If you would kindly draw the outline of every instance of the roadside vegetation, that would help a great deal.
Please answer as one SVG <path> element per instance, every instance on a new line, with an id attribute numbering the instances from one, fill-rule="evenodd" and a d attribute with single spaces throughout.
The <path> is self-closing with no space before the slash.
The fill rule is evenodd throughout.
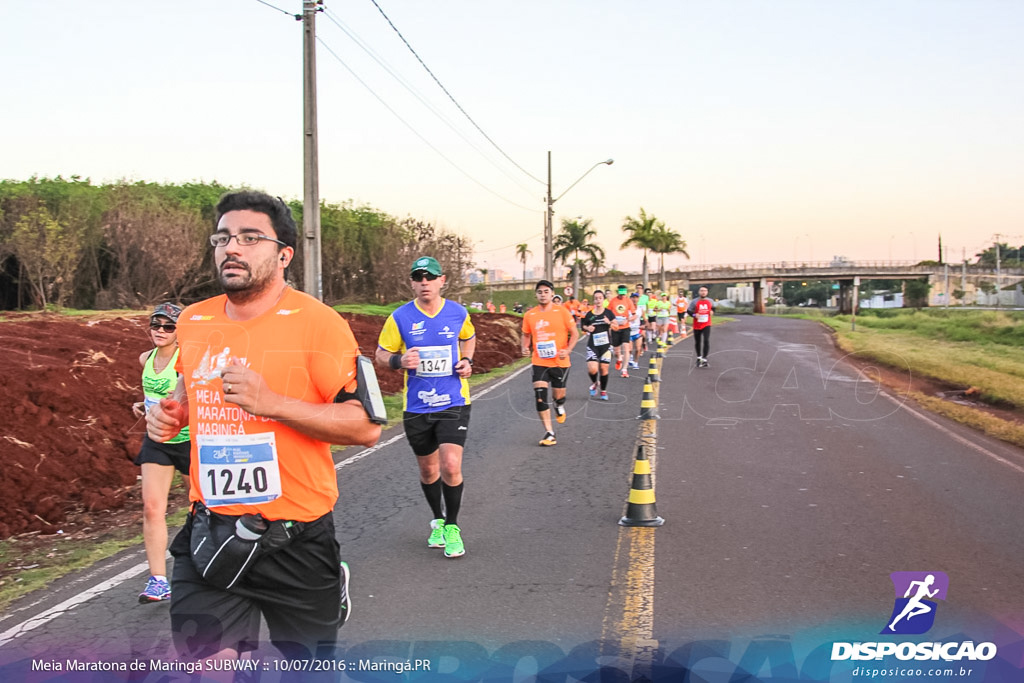
<path id="1" fill-rule="evenodd" d="M 840 348 L 899 370 L 909 369 L 913 375 L 926 377 L 970 391 L 974 399 L 1024 415 L 1024 312 L 991 310 L 987 311 L 946 309 L 883 309 L 862 312 L 853 319 L 848 315 L 830 315 L 816 311 L 806 311 L 790 316 L 820 321 L 834 331 Z M 981 430 L 996 437 L 1024 447 L 1024 424 L 979 412 L 969 407 L 919 393 L 912 397 L 928 408 Z"/>
<path id="2" fill-rule="evenodd" d="M 214 182 L 174 184 L 122 181 L 95 185 L 88 179 L 58 177 L 0 181 L 0 309 L 39 310 L 51 306 L 85 309 L 145 309 L 162 300 L 190 303 L 221 292 L 212 273 L 212 250 L 207 242 L 219 197 L 232 189 Z M 473 257 L 470 239 L 414 217 L 397 218 L 371 206 L 321 201 L 322 278 L 324 300 L 381 303 L 400 299 L 408 293 L 408 264 L 423 253 L 436 256 L 448 274 L 448 286 L 457 291 Z M 288 275 L 302 279 L 302 252 L 299 248 Z M 298 225 L 302 225 L 302 201 L 287 202 Z"/>
<path id="3" fill-rule="evenodd" d="M 124 550 L 141 546 L 141 499 L 131 498 L 125 508 L 111 513 L 94 513 L 81 530 L 46 535 L 31 533 L 0 540 L 0 613 L 6 612 L 13 602 L 73 572 L 87 568 Z M 168 527 L 172 536 L 184 521 L 187 508 L 185 490 L 181 477 L 176 474 L 169 501 Z M 468 380 L 471 388 L 510 374 L 529 362 L 529 358 L 520 358 L 507 365 L 485 373 L 475 374 Z M 336 310 L 346 313 L 385 316 L 404 302 L 384 305 L 368 304 L 335 306 Z M 60 314 L 72 316 L 124 316 L 145 315 L 147 311 L 122 309 L 102 312 L 81 310 L 61 309 Z M 401 428 L 402 398 L 400 393 L 385 395 L 385 403 L 391 426 Z M 334 447 L 335 452 L 346 447 Z"/>

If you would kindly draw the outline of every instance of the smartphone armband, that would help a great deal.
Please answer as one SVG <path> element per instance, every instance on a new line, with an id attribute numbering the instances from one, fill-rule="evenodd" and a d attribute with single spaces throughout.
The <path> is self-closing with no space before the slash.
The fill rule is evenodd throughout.
<path id="1" fill-rule="evenodd" d="M 359 356 L 357 360 L 357 386 L 356 395 L 370 419 L 374 423 L 383 425 L 387 423 L 387 416 L 382 394 L 374 368 L 373 363 L 370 359 L 364 356 Z"/>

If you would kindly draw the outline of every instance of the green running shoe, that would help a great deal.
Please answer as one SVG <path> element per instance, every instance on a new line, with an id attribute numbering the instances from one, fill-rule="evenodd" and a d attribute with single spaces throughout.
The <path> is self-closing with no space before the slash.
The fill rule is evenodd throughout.
<path id="1" fill-rule="evenodd" d="M 340 566 L 341 592 L 340 611 L 340 620 L 339 627 L 344 625 L 351 616 L 352 604 L 349 592 L 350 570 L 347 562 L 341 561 Z"/>
<path id="2" fill-rule="evenodd" d="M 460 528 L 456 525 L 452 524 L 448 524 L 444 526 L 444 553 L 446 557 L 451 558 L 459 557 L 465 554 L 464 542 L 462 541 Z"/>
<path id="3" fill-rule="evenodd" d="M 442 548 L 446 546 L 446 538 L 444 533 L 445 525 L 443 519 L 435 519 L 430 522 L 430 525 L 432 530 L 428 539 L 428 548 Z"/>

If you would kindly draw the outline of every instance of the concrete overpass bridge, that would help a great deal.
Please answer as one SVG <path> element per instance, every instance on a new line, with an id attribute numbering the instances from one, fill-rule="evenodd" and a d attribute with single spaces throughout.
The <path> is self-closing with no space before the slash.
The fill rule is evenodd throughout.
<path id="1" fill-rule="evenodd" d="M 754 313 L 763 313 L 771 285 L 785 281 L 824 280 L 838 283 L 840 312 L 851 313 L 859 300 L 859 287 L 863 281 L 888 279 L 907 280 L 927 278 L 931 287 L 930 303 L 949 304 L 955 289 L 974 296 L 977 303 L 977 291 L 983 291 L 982 282 L 989 282 L 1001 291 L 1006 285 L 1020 282 L 1024 276 L 1024 268 L 1003 268 L 998 271 L 988 267 L 965 264 L 923 264 L 915 262 L 875 261 L 852 261 L 836 259 L 828 262 L 776 262 L 706 265 L 665 272 L 665 283 L 659 283 L 660 273 L 650 273 L 649 279 L 652 286 L 672 291 L 682 288 L 688 290 L 703 284 L 720 283 L 735 284 L 750 283 L 754 289 Z M 613 276 L 602 275 L 587 277 L 584 285 L 607 287 L 623 283 L 632 286 L 641 281 L 642 275 L 636 272 Z M 524 282 L 517 280 L 487 284 L 489 288 L 496 290 L 521 289 Z M 568 278 L 554 281 L 557 289 L 572 284 Z M 527 280 L 526 287 L 532 287 L 537 280 Z"/>

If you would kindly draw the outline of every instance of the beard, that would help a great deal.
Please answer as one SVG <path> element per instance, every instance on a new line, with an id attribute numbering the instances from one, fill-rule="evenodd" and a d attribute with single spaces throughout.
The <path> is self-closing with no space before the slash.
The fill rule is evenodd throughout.
<path id="1" fill-rule="evenodd" d="M 255 265 L 233 260 L 226 260 L 220 264 L 220 268 L 217 273 L 217 277 L 230 301 L 235 304 L 242 304 L 257 298 L 273 286 L 275 282 L 275 263 L 272 259 L 264 263 Z M 223 268 L 228 262 L 241 266 L 244 270 L 234 269 L 225 274 Z"/>

